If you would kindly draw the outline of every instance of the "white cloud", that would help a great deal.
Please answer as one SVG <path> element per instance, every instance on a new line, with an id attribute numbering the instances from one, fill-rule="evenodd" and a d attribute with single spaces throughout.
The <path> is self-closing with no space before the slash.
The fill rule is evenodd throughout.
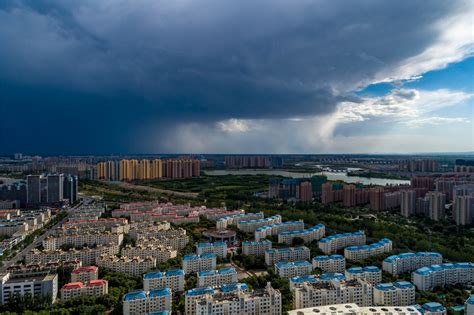
<path id="1" fill-rule="evenodd" d="M 369 97 L 363 98 L 363 101 L 359 103 L 349 102 L 344 102 L 339 105 L 335 114 L 339 123 L 346 123 L 376 119 L 376 118 L 397 121 L 402 121 L 408 119 L 422 118 L 424 114 L 438 110 L 445 107 L 455 106 L 469 99 L 473 95 L 460 91 L 454 91 L 446 89 L 441 89 L 432 91 L 400 88 L 402 89 L 392 90 L 389 94 L 381 97 Z"/>
<path id="2" fill-rule="evenodd" d="M 222 131 L 231 133 L 238 132 L 246 132 L 250 130 L 251 129 L 257 128 L 257 126 L 255 122 L 251 120 L 237 119 L 231 118 L 233 119 L 229 119 L 222 121 L 217 122 L 217 127 Z"/>
<path id="3" fill-rule="evenodd" d="M 428 117 L 424 118 L 420 118 L 411 120 L 405 122 L 408 126 L 414 128 L 419 127 L 425 125 L 439 125 L 455 123 L 469 123 L 471 122 L 467 118 L 461 117 L 450 118 L 446 117 Z"/>

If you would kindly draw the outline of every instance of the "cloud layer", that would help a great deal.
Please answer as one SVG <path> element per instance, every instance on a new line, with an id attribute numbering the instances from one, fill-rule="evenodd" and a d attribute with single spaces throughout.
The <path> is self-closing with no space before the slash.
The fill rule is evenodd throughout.
<path id="1" fill-rule="evenodd" d="M 353 91 L 377 82 L 401 82 L 464 59 L 473 54 L 473 39 L 468 27 L 474 9 L 468 1 L 359 1 L 355 7 L 344 1 L 239 1 L 89 0 L 72 2 L 56 0 L 13 0 L 0 3 L 0 97 L 3 120 L 0 142 L 5 151 L 32 150 L 40 152 L 99 153 L 145 151 L 217 151 L 235 152 L 260 150 L 281 151 L 261 146 L 262 141 L 274 145 L 265 130 L 274 127 L 284 149 L 295 153 L 309 147 L 316 151 L 324 149 L 324 143 L 331 140 L 337 127 L 350 122 L 372 121 L 382 118 L 421 120 L 426 112 L 467 101 L 469 94 L 450 90 L 426 91 L 400 88 L 381 98 L 358 97 Z M 57 129 L 69 131 L 74 142 L 57 135 Z M 35 141 L 30 140 L 33 133 L 39 136 Z M 23 117 L 20 125 L 14 117 Z"/>

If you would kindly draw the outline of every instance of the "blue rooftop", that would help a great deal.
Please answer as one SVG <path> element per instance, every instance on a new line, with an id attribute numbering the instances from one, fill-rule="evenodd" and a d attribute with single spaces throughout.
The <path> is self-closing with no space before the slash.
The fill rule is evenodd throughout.
<path id="1" fill-rule="evenodd" d="M 344 275 L 341 273 L 325 273 L 327 274 L 322 274 L 320 275 L 320 279 L 324 281 L 335 280 L 341 281 L 346 279 Z"/>
<path id="2" fill-rule="evenodd" d="M 169 315 L 169 311 L 164 310 L 162 311 L 155 312 L 151 312 L 147 315 Z"/>
<path id="3" fill-rule="evenodd" d="M 141 299 L 146 299 L 147 295 L 146 291 L 137 291 L 135 292 L 130 292 L 124 295 L 124 301 L 129 301 Z"/>
<path id="4" fill-rule="evenodd" d="M 304 267 L 313 266 L 308 261 L 302 260 L 301 261 L 289 262 L 280 262 L 276 263 L 276 267 L 279 269 L 285 268 L 300 267 Z"/>
<path id="5" fill-rule="evenodd" d="M 472 305 L 474 305 L 474 294 L 473 295 L 469 295 L 471 296 L 467 299 L 466 303 Z"/>
<path id="6" fill-rule="evenodd" d="M 238 290 L 244 290 L 242 291 L 248 290 L 248 285 L 244 283 L 233 283 L 229 284 L 225 284 L 221 286 L 220 291 L 226 293 L 232 292 Z"/>
<path id="7" fill-rule="evenodd" d="M 216 255 L 213 253 L 204 253 L 206 254 L 198 255 L 194 254 L 186 255 L 183 257 L 183 260 L 191 260 L 207 258 L 216 258 Z"/>
<path id="8" fill-rule="evenodd" d="M 208 294 L 214 294 L 215 292 L 213 288 L 209 286 L 208 287 L 194 288 L 187 291 L 186 291 L 185 295 L 192 296 L 198 296 Z"/>
<path id="9" fill-rule="evenodd" d="M 306 275 L 304 276 L 300 276 L 294 277 L 290 279 L 290 282 L 297 283 L 310 282 L 312 282 L 310 283 L 318 281 L 315 275 Z"/>
<path id="10" fill-rule="evenodd" d="M 422 305 L 422 308 L 431 312 L 438 311 L 444 311 L 445 309 L 445 307 L 439 303 L 435 302 L 430 302 Z"/>
<path id="11" fill-rule="evenodd" d="M 320 242 L 325 243 L 337 238 L 340 238 L 354 236 L 360 236 L 365 235 L 364 232 L 360 231 L 357 232 L 349 233 L 347 233 L 335 234 L 321 239 Z"/>
<path id="12" fill-rule="evenodd" d="M 158 289 L 152 290 L 149 292 L 149 296 L 151 297 L 166 296 L 170 296 L 171 294 L 171 290 L 168 288 L 161 288 L 163 289 Z"/>

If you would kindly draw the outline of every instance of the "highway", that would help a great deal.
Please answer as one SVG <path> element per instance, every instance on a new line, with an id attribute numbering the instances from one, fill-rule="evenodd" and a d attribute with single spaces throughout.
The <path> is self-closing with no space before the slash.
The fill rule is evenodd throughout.
<path id="1" fill-rule="evenodd" d="M 67 219 L 68 215 L 62 220 L 49 229 L 45 231 L 42 235 L 38 236 L 33 242 L 19 252 L 11 259 L 3 262 L 3 266 L 0 268 L 0 272 L 5 272 L 8 267 L 15 264 L 20 261 L 25 257 L 27 253 L 36 247 L 38 243 L 42 243 L 45 238 L 50 235 L 52 230 L 62 225 Z M 66 208 L 65 211 L 69 214 L 69 212 L 79 207 L 84 204 L 88 204 L 92 202 L 92 198 L 86 196 L 82 197 L 82 198 L 80 203 L 71 208 Z"/>

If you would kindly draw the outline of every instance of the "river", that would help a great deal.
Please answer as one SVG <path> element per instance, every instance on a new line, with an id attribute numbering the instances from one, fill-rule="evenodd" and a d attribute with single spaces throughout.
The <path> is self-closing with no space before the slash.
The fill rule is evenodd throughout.
<path id="1" fill-rule="evenodd" d="M 253 169 L 244 169 L 242 170 L 210 170 L 204 171 L 206 175 L 222 176 L 223 175 L 255 175 L 260 174 L 280 176 L 292 178 L 299 178 L 310 177 L 314 175 L 323 175 L 327 176 L 328 180 L 335 181 L 342 181 L 348 183 L 361 183 L 365 185 L 378 185 L 382 186 L 389 185 L 397 185 L 410 184 L 409 180 L 388 179 L 378 178 L 370 178 L 354 176 L 349 176 L 344 172 L 313 172 L 315 173 L 307 172 L 294 172 L 282 170 L 260 169 L 257 170 Z"/>

